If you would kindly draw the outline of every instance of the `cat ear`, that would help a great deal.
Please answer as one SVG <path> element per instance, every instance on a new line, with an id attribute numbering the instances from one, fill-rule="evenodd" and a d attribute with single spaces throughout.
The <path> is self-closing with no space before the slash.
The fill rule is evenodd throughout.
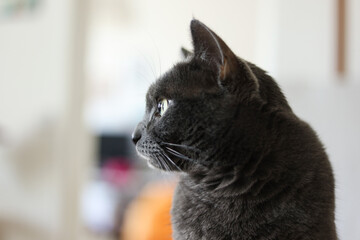
<path id="1" fill-rule="evenodd" d="M 184 59 L 185 59 L 193 55 L 193 53 L 192 52 L 188 50 L 183 47 L 181 49 L 181 53 Z"/>
<path id="2" fill-rule="evenodd" d="M 258 88 L 258 83 L 257 79 L 245 61 L 236 57 L 236 56 L 221 38 L 205 25 L 199 21 L 195 19 L 191 21 L 191 32 L 193 41 L 194 49 L 194 53 L 195 57 L 199 58 L 209 63 L 213 67 L 217 70 L 218 78 L 220 80 L 220 84 L 231 78 L 239 78 L 239 75 L 243 76 L 238 80 L 246 80 L 247 84 L 255 85 L 255 90 L 259 89 Z M 240 84 L 239 82 L 236 84 Z"/>
<path id="3" fill-rule="evenodd" d="M 216 67 L 218 71 L 220 80 L 224 80 L 231 75 L 232 71 L 235 66 L 237 61 L 236 57 L 222 39 L 218 36 L 204 24 L 197 20 L 191 20 L 191 30 L 194 48 L 195 57 L 198 57 L 208 62 Z"/>

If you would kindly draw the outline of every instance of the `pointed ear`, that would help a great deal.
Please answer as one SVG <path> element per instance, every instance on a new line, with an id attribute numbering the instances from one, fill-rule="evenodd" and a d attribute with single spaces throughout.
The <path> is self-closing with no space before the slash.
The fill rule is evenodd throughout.
<path id="1" fill-rule="evenodd" d="M 246 62 L 236 57 L 236 56 L 221 38 L 205 25 L 197 20 L 191 20 L 191 32 L 193 41 L 194 49 L 194 53 L 195 57 L 199 58 L 209 63 L 217 72 L 220 83 L 223 83 L 232 78 L 237 78 L 240 71 L 244 77 L 242 80 L 246 78 L 252 82 L 252 85 L 255 85 L 255 89 L 259 88 L 258 87 L 258 83 L 256 78 L 249 67 Z"/>
<path id="2" fill-rule="evenodd" d="M 194 48 L 195 57 L 198 57 L 208 62 L 213 66 L 217 68 L 220 80 L 224 80 L 231 75 L 235 67 L 236 69 L 237 60 L 236 56 L 224 42 L 221 38 L 217 36 L 214 32 L 198 20 L 191 20 L 191 30 Z"/>
<path id="3" fill-rule="evenodd" d="M 189 57 L 193 56 L 193 53 L 192 52 L 188 50 L 183 47 L 181 49 L 181 53 L 184 59 L 188 58 Z"/>

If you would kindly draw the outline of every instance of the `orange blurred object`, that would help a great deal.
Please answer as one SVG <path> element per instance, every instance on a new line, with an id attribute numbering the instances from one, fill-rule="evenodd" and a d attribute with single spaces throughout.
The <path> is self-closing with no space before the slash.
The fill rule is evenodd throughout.
<path id="1" fill-rule="evenodd" d="M 130 205 L 126 212 L 122 231 L 121 240 L 171 240 L 172 238 L 171 222 L 170 217 L 170 212 L 175 184 L 172 184 L 160 182 L 155 182 L 147 185 L 140 194 Z"/>

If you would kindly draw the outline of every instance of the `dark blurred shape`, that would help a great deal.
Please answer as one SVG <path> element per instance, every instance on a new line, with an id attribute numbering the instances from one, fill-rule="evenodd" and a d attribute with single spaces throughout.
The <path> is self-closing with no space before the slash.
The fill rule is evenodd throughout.
<path id="1" fill-rule="evenodd" d="M 129 136 L 122 134 L 118 135 L 100 135 L 98 138 L 98 164 L 101 168 L 110 158 L 113 161 L 120 161 L 118 162 L 130 161 L 127 159 L 131 159 L 131 153 L 132 153 L 130 149 L 131 145 L 131 140 Z"/>

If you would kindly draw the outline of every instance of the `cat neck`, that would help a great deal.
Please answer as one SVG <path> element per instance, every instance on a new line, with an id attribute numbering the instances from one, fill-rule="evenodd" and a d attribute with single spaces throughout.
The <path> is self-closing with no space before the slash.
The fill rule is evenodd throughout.
<path id="1" fill-rule="evenodd" d="M 242 161 L 237 165 L 227 166 L 213 166 L 209 167 L 205 166 L 198 166 L 190 173 L 181 175 L 181 178 L 184 185 L 188 190 L 198 192 L 203 192 L 216 198 L 223 197 L 243 196 L 247 194 L 250 194 L 256 184 L 260 181 L 266 181 L 270 180 L 268 174 L 260 171 L 259 167 L 262 160 L 266 158 L 262 156 L 255 156 L 255 154 Z"/>

